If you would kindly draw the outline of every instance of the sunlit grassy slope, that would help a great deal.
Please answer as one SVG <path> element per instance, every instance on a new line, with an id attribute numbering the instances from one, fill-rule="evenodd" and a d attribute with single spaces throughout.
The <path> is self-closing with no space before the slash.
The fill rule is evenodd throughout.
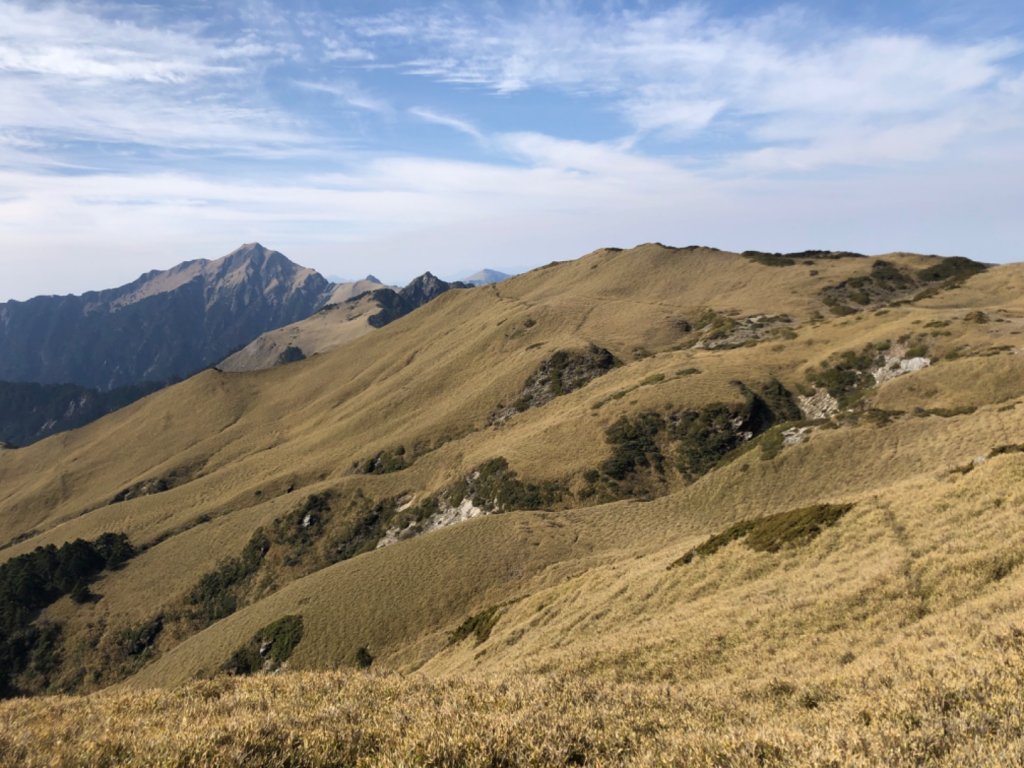
<path id="1" fill-rule="evenodd" d="M 603 250 L 492 286 L 448 293 L 402 320 L 321 356 L 257 374 L 204 373 L 78 431 L 0 455 L 0 533 L 6 558 L 45 544 L 123 530 L 144 552 L 94 585 L 102 600 L 84 606 L 63 598 L 43 615 L 65 627 L 64 665 L 50 685 L 87 689 L 118 680 L 106 665 L 125 630 L 166 615 L 169 627 L 116 690 L 88 699 L 43 699 L 0 706 L 0 756 L 23 761 L 62 754 L 71 765 L 135 756 L 137 764 L 217 756 L 228 763 L 373 764 L 669 763 L 694 764 L 947 764 L 1021 762 L 1021 667 L 1024 453 L 1024 375 L 1019 336 L 1024 330 L 1024 268 L 994 267 L 936 295 L 835 316 L 822 301 L 822 289 L 871 272 L 872 259 L 824 259 L 780 267 L 713 250 L 647 246 L 628 251 Z M 238 611 L 203 628 L 173 621 L 200 575 L 240 552 L 258 526 L 271 527 L 315 493 L 330 492 L 339 532 L 364 502 L 423 499 L 499 455 L 524 479 L 576 488 L 611 452 L 604 432 L 622 416 L 741 400 L 737 380 L 753 387 L 775 379 L 794 392 L 808 386 L 807 373 L 839 353 L 885 343 L 924 348 L 933 365 L 869 389 L 856 417 L 811 426 L 807 441 L 770 452 L 758 440 L 691 484 L 670 473 L 638 498 L 584 506 L 580 500 L 479 518 L 330 565 L 272 554 L 264 584 L 250 586 Z M 593 344 L 609 349 L 622 364 L 578 390 L 490 427 L 489 416 L 515 400 L 533 371 L 555 351 Z M 742 540 L 669 569 L 688 550 L 734 523 L 822 503 L 852 503 L 850 511 L 815 537 L 784 542 L 776 552 L 755 551 Z M 286 666 L 309 674 L 215 682 L 168 692 L 146 691 L 216 674 L 234 651 L 274 620 L 301 614 L 304 634 Z M 787 315 L 786 332 L 730 349 L 700 348 L 694 331 L 710 311 L 735 318 Z M 387 475 L 358 474 L 352 464 L 401 445 L 412 465 Z M 175 478 L 169 491 L 109 504 L 120 490 L 165 475 Z M 935 258 L 893 253 L 884 259 L 908 271 L 931 267 Z M 310 674 L 330 669 L 354 670 L 359 648 L 374 656 L 373 673 Z M 489 630 L 454 642 L 452 632 L 473 616 Z M 157 713 L 170 710 L 183 727 L 167 729 Z M 118 718 L 143 724 L 127 733 Z"/>

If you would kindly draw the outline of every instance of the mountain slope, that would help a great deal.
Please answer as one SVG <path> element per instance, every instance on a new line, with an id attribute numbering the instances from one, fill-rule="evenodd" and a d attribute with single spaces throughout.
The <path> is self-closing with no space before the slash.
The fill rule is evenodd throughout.
<path id="1" fill-rule="evenodd" d="M 64 596 L 41 613 L 63 631 L 61 664 L 20 683 L 31 691 L 87 690 L 124 679 L 127 689 L 176 684 L 222 669 L 269 627 L 301 615 L 301 636 L 286 664 L 292 669 L 322 670 L 368 663 L 381 670 L 420 671 L 442 707 L 462 696 L 452 677 L 494 681 L 493 697 L 475 707 L 490 717 L 504 707 L 499 688 L 585 679 L 600 700 L 700 702 L 643 734 L 663 734 L 641 755 L 676 754 L 681 762 L 728 761 L 772 764 L 813 763 L 814 755 L 845 762 L 962 762 L 979 728 L 975 703 L 986 689 L 1017 690 L 1009 673 L 1024 550 L 1018 531 L 1020 436 L 1024 428 L 1022 265 L 983 268 L 908 253 L 866 258 L 837 254 L 749 255 L 648 245 L 628 251 L 604 250 L 476 290 L 447 292 L 404 318 L 318 357 L 254 374 L 203 373 L 86 427 L 25 449 L 0 452 L 0 532 L 8 561 L 43 545 L 125 531 L 140 553 L 93 583 L 100 600 L 79 605 Z M 572 723 L 594 739 L 580 743 L 583 759 L 612 761 L 607 728 Z M 735 741 L 688 742 L 690 733 L 719 733 L 723 713 L 741 713 Z M 392 733 L 378 762 L 416 762 Z M 1012 743 L 1012 723 L 976 743 Z M 388 682 L 367 682 L 367 696 L 387 699 Z M 481 746 L 462 733 L 454 741 L 471 755 Z M 928 688 L 929 665 L 950 674 Z M 891 757 L 899 739 L 912 739 L 913 750 Z M 218 682 L 241 697 L 259 689 Z M 971 664 L 943 650 L 968 647 Z M 898 713 L 927 711 L 916 726 Z M 528 736 L 514 725 L 509 749 Z M 868 700 L 883 716 L 864 720 Z"/>
<path id="2" fill-rule="evenodd" d="M 330 284 L 314 271 L 297 266 L 280 254 L 256 243 L 245 245 L 222 259 L 190 261 L 164 272 L 151 272 L 120 288 L 71 296 L 38 297 L 25 302 L 10 301 L 0 305 L 0 380 L 49 384 L 71 383 L 102 390 L 148 381 L 159 382 L 185 377 L 214 363 L 263 332 L 308 316 L 323 303 Z"/>

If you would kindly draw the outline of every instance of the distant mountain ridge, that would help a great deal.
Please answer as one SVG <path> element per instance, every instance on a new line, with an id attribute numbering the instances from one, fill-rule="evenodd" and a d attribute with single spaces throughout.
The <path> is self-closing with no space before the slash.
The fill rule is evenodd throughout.
<path id="1" fill-rule="evenodd" d="M 382 304 L 382 311 L 368 319 L 371 326 L 379 328 L 411 312 L 452 288 L 470 288 L 470 284 L 457 281 L 449 283 L 441 280 L 428 271 L 397 292 L 391 289 L 385 288 L 373 292 L 373 297 Z"/>
<path id="2" fill-rule="evenodd" d="M 493 269 L 485 268 L 467 277 L 463 278 L 463 282 L 476 286 L 485 285 L 501 282 L 513 276 L 512 275 Z"/>
<path id="3" fill-rule="evenodd" d="M 126 286 L 74 296 L 40 296 L 24 302 L 12 301 L 0 304 L 0 380 L 49 384 L 71 383 L 102 391 L 128 385 L 186 377 L 211 365 L 264 332 L 311 315 L 328 299 L 332 285 L 314 270 L 294 264 L 282 254 L 251 242 L 220 259 L 188 261 L 169 270 L 148 272 Z"/>
<path id="4" fill-rule="evenodd" d="M 464 282 L 446 282 L 427 272 L 400 289 L 384 286 L 371 275 L 363 280 L 336 286 L 331 294 L 331 301 L 310 317 L 263 334 L 218 364 L 219 369 L 231 372 L 260 370 L 291 362 L 296 362 L 314 354 L 325 352 L 399 319 L 451 289 L 474 287 Z"/>

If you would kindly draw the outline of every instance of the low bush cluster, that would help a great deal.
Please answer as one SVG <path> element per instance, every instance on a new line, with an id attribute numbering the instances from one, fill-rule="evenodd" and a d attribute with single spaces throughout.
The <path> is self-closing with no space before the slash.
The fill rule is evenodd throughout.
<path id="1" fill-rule="evenodd" d="M 822 363 L 818 370 L 809 371 L 806 378 L 814 386 L 825 390 L 838 401 L 840 407 L 850 407 L 860 399 L 864 391 L 876 384 L 871 370 L 883 364 L 884 360 L 883 353 L 887 345 L 883 346 L 866 345 L 860 352 L 848 350 Z"/>
<path id="2" fill-rule="evenodd" d="M 706 541 L 690 550 L 670 565 L 669 569 L 690 563 L 697 557 L 707 557 L 734 541 L 743 540 L 744 544 L 754 551 L 775 553 L 788 546 L 798 546 L 806 543 L 818 536 L 824 529 L 831 526 L 852 509 L 853 504 L 818 504 L 751 520 L 740 521 L 721 532 L 710 537 Z"/>
<path id="3" fill-rule="evenodd" d="M 240 589 L 252 575 L 256 573 L 265 555 L 270 547 L 270 541 L 263 529 L 258 527 L 238 557 L 225 559 L 212 571 L 202 576 L 190 592 L 186 601 L 193 607 L 192 617 L 203 625 L 207 625 L 234 612 L 238 607 Z"/>
<path id="4" fill-rule="evenodd" d="M 909 299 L 918 288 L 919 283 L 915 276 L 889 262 L 879 259 L 872 264 L 872 268 L 868 274 L 849 278 L 835 285 L 827 287 L 822 291 L 822 300 L 833 314 L 841 315 L 851 314 L 867 307 L 887 305 Z"/>
<path id="5" fill-rule="evenodd" d="M 256 633 L 249 642 L 234 652 L 222 667 L 222 671 L 232 675 L 248 675 L 261 671 L 273 671 L 279 669 L 290 657 L 303 636 L 303 620 L 301 615 L 287 615 L 266 626 Z"/>
<path id="6" fill-rule="evenodd" d="M 687 481 L 692 481 L 714 468 L 724 457 L 776 424 L 799 419 L 801 415 L 790 392 L 777 381 L 772 381 L 755 392 L 741 382 L 734 382 L 744 396 L 741 403 L 715 403 L 700 409 L 686 409 L 667 413 L 645 412 L 633 417 L 623 416 L 606 430 L 606 438 L 612 449 L 612 454 L 599 468 L 599 474 L 617 483 L 632 479 L 641 471 L 650 470 L 662 477 L 670 465 Z"/>
<path id="7" fill-rule="evenodd" d="M 817 260 L 831 260 L 843 258 L 864 258 L 862 254 L 844 251 L 810 250 L 790 253 L 764 252 L 753 250 L 747 250 L 740 254 L 746 258 L 766 266 L 779 267 L 793 266 L 799 263 L 812 264 Z"/>
<path id="8" fill-rule="evenodd" d="M 564 489 L 560 484 L 552 482 L 539 484 L 531 483 L 521 480 L 504 457 L 497 457 L 482 464 L 466 476 L 441 492 L 441 498 L 452 506 L 457 506 L 465 499 L 470 499 L 475 506 L 493 512 L 501 512 L 518 509 L 544 509 L 556 504 L 563 497 Z"/>
<path id="9" fill-rule="evenodd" d="M 475 645 L 479 646 L 489 638 L 491 632 L 501 615 L 499 606 L 493 606 L 469 617 L 449 635 L 448 645 L 454 645 L 472 636 L 475 636 Z"/>
<path id="10" fill-rule="evenodd" d="M 53 624 L 40 627 L 32 624 L 43 609 L 65 595 L 77 595 L 76 602 L 85 602 L 96 598 L 87 587 L 102 571 L 117 568 L 136 553 L 125 534 L 106 533 L 91 542 L 80 539 L 59 546 L 49 545 L 10 559 L 0 566 L 0 697 L 17 693 L 13 678 L 28 669 L 44 675 L 55 667 L 59 659 L 60 627 Z"/>
<path id="11" fill-rule="evenodd" d="M 372 457 L 353 463 L 353 469 L 362 474 L 385 474 L 399 471 L 410 466 L 405 447 L 400 445 L 395 448 L 387 449 L 379 452 Z"/>
<path id="12" fill-rule="evenodd" d="M 617 366 L 619 362 L 610 351 L 591 343 L 587 348 L 579 350 L 559 350 L 546 359 L 527 380 L 521 393 L 511 405 L 500 405 L 490 419 L 490 424 L 500 424 L 517 413 L 543 405 L 556 397 L 575 391 Z"/>

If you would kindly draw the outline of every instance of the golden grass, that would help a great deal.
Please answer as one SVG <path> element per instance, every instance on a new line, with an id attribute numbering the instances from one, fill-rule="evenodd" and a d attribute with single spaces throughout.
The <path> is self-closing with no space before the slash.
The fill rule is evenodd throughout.
<path id="1" fill-rule="evenodd" d="M 932 482 L 913 480 L 856 500 L 854 510 L 810 543 L 777 553 L 759 553 L 737 544 L 681 568 L 665 570 L 677 546 L 642 557 L 620 556 L 544 586 L 505 608 L 487 641 L 478 646 L 468 639 L 436 654 L 420 674 L 287 673 L 240 680 L 221 678 L 170 689 L 114 691 L 83 697 L 44 698 L 0 704 L 0 762 L 23 765 L 601 765 L 1021 765 L 1024 742 L 1024 597 L 1022 509 L 1024 494 L 1018 483 L 1024 455 L 998 456 L 967 475 Z M 328 628 L 343 632 L 349 616 L 341 612 Z M 324 616 L 313 606 L 292 600 L 312 616 Z M 528 517 L 494 518 L 525 526 Z M 346 592 L 334 568 L 333 586 Z M 244 622 L 233 616 L 237 637 Z"/>
<path id="2" fill-rule="evenodd" d="M 950 417 L 906 415 L 887 424 L 815 428 L 807 441 L 764 461 L 756 447 L 689 486 L 673 480 L 659 499 L 556 512 L 521 512 L 482 518 L 354 558 L 296 580 L 188 639 L 161 639 L 161 656 L 115 691 L 86 698 L 44 699 L 0 705 L 0 760 L 41 764 L 294 764 L 565 764 L 584 757 L 588 764 L 996 764 L 1020 763 L 1020 643 L 1024 497 L 1018 487 L 1024 456 L 999 456 L 965 475 L 951 471 L 1024 434 L 1020 356 L 1010 353 L 1022 328 L 1015 297 L 1004 291 L 988 304 L 976 286 L 1024 281 L 1017 267 L 997 268 L 924 303 L 817 320 L 817 290 L 871 268 L 863 259 L 772 269 L 731 254 L 644 246 L 626 252 L 602 251 L 493 286 L 446 294 L 411 316 L 307 361 L 255 374 L 205 373 L 85 428 L 0 457 L 0 542 L 28 536 L 0 551 L 2 559 L 42 545 L 119 529 L 148 550 L 94 586 L 103 600 L 81 608 L 60 600 L 44 616 L 64 624 L 70 667 L 124 628 L 177 606 L 199 576 L 240 551 L 254 529 L 292 510 L 310 493 L 331 490 L 345 498 L 360 490 L 370 499 L 433 493 L 483 461 L 503 455 L 526 480 L 563 480 L 596 466 L 609 454 L 603 431 L 621 415 L 739 399 L 733 381 L 803 384 L 806 372 L 839 352 L 910 335 L 938 358 L 964 346 L 970 355 L 888 382 L 870 395 L 869 404 L 890 410 L 978 408 Z M 669 563 L 730 523 L 818 503 L 854 503 L 852 512 L 804 546 L 766 554 L 735 545 L 670 572 Z M 289 664 L 292 671 L 348 668 L 358 647 L 369 647 L 378 669 L 411 675 L 308 674 L 188 684 L 214 670 L 261 627 L 294 612 L 304 615 L 304 636 Z M 608 347 L 626 364 L 572 393 L 489 429 L 487 419 L 553 351 L 593 343 Z M 721 351 L 682 349 L 676 320 L 707 307 L 746 314 L 787 312 L 797 319 L 796 338 Z M 118 490 L 182 467 L 194 467 L 195 478 L 165 493 L 107 505 Z M 416 457 L 411 468 L 378 477 L 351 474 L 352 462 L 399 444 Z M 501 610 L 486 642 L 448 644 L 449 634 L 470 616 L 496 606 Z M 1004 322 L 967 321 L 965 307 L 980 308 Z M 924 256 L 887 256 L 912 268 L 930 263 Z"/>
<path id="3" fill-rule="evenodd" d="M 177 689 L 10 702 L 0 705 L 0 761 L 25 766 L 170 766 L 193 765 L 256 766 L 472 766 L 635 765 L 639 766 L 1020 765 L 1024 721 L 1018 704 L 1024 692 L 1024 636 L 1014 631 L 986 637 L 969 649 L 941 658 L 943 675 L 911 656 L 896 655 L 875 669 L 853 671 L 826 685 L 810 686 L 778 680 L 742 687 L 611 684 L 557 676 L 497 676 L 441 679 L 358 673 L 290 673 L 240 680 L 222 678 Z"/>

